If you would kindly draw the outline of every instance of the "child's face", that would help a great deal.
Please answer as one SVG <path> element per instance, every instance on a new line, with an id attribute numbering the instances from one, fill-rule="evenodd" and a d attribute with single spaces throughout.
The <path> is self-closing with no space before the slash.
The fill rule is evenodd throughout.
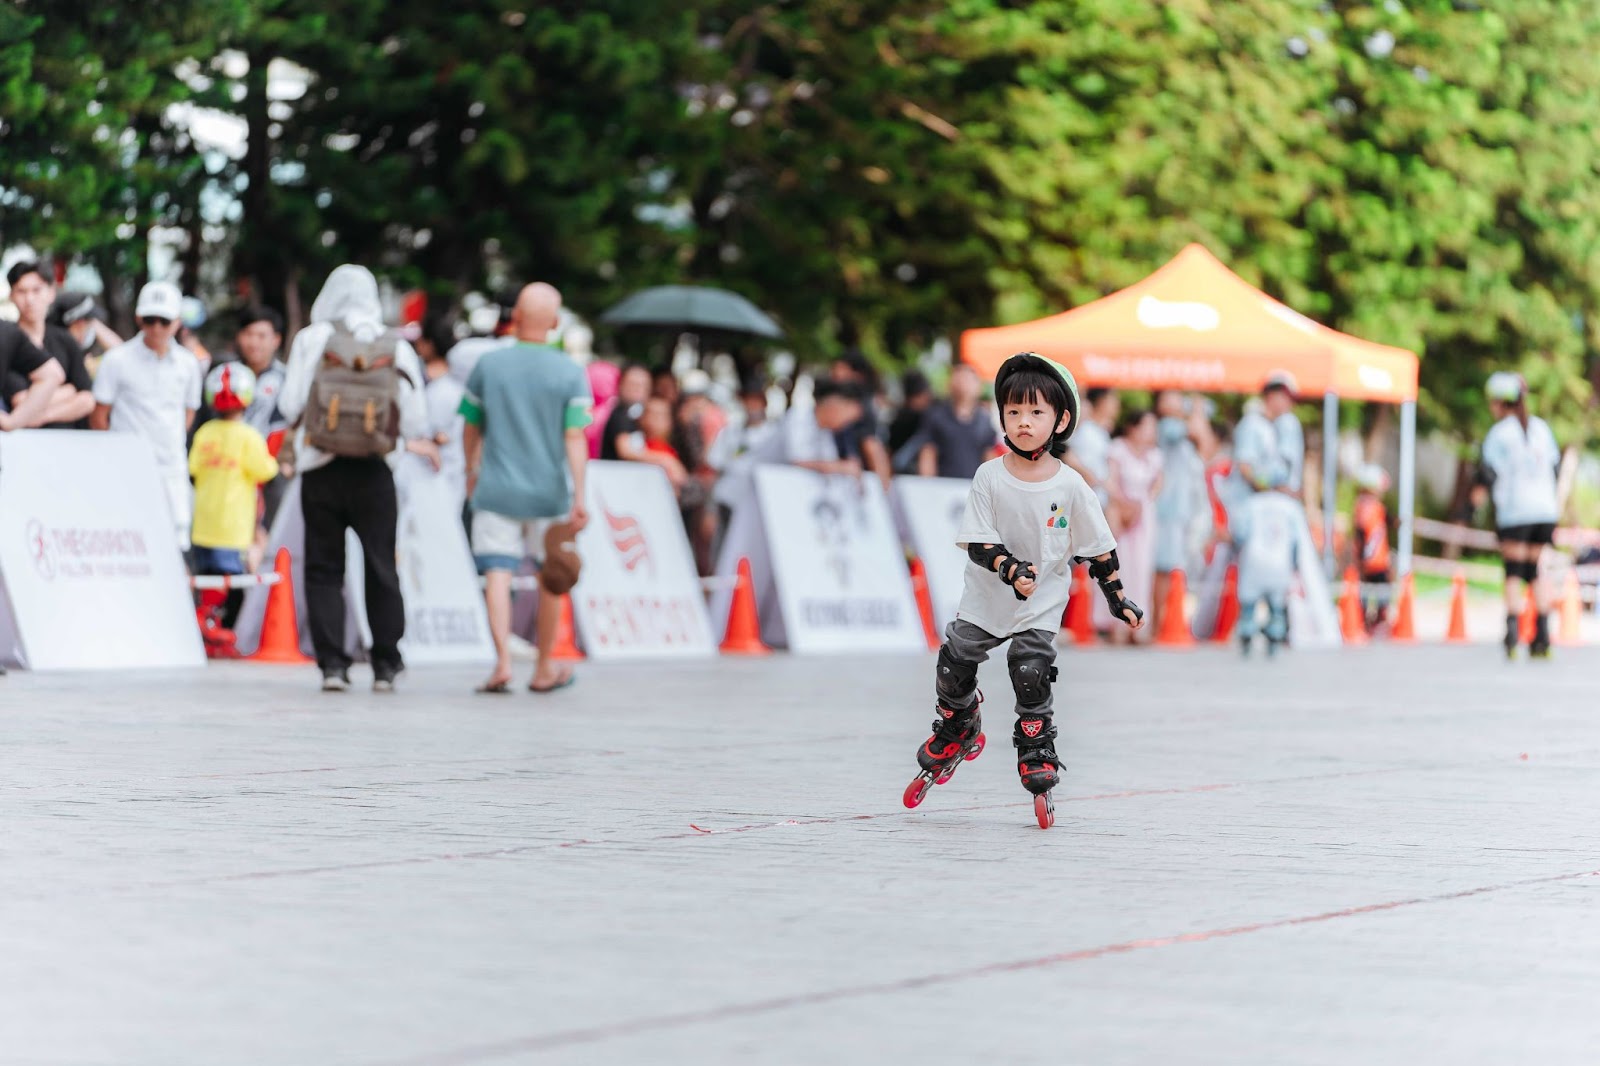
<path id="1" fill-rule="evenodd" d="M 1048 445 L 1053 434 L 1064 431 L 1071 416 L 1064 412 L 1058 417 L 1056 412 L 1042 396 L 1035 395 L 1004 405 L 1002 412 L 1002 418 L 1005 435 L 1019 448 L 1025 451 L 1033 451 Z"/>
<path id="2" fill-rule="evenodd" d="M 647 402 L 640 418 L 640 427 L 647 437 L 654 439 L 663 439 L 670 435 L 672 427 L 672 407 L 665 399 L 655 398 Z"/>

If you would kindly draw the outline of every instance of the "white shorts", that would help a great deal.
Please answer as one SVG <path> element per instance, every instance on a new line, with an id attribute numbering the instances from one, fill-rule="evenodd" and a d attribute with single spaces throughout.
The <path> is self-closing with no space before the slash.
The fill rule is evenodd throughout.
<path id="1" fill-rule="evenodd" d="M 531 557 L 537 563 L 543 560 L 545 535 L 558 518 L 518 519 L 476 509 L 472 514 L 471 547 L 480 573 L 496 570 L 515 572 L 520 569 L 524 557 Z"/>

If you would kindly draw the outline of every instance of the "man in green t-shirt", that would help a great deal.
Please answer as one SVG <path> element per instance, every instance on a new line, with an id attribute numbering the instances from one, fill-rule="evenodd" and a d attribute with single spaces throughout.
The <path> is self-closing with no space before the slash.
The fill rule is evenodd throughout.
<path id="1" fill-rule="evenodd" d="M 471 372 L 459 410 L 464 417 L 468 492 L 473 508 L 471 540 L 478 567 L 486 577 L 485 599 L 498 662 L 480 692 L 508 693 L 512 674 L 508 641 L 511 623 L 511 579 L 526 554 L 542 560 L 546 531 L 564 516 L 576 532 L 587 523 L 584 486 L 588 447 L 583 430 L 591 422 L 592 395 L 584 371 L 563 352 L 545 343 L 558 318 L 562 298 L 552 286 L 537 282 L 521 290 L 512 319 L 517 344 L 485 353 Z M 539 660 L 529 689 L 546 693 L 573 683 L 572 669 L 551 661 L 561 614 L 560 597 L 541 591 L 536 622 Z"/>

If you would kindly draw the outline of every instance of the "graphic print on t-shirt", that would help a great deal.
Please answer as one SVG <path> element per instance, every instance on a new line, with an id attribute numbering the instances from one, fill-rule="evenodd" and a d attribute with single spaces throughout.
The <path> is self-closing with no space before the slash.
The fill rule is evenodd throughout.
<path id="1" fill-rule="evenodd" d="M 1054 528 L 1063 529 L 1067 529 L 1067 520 L 1065 514 L 1056 503 L 1051 503 L 1050 508 L 1050 514 L 1046 517 L 1045 528 L 1048 529 Z"/>

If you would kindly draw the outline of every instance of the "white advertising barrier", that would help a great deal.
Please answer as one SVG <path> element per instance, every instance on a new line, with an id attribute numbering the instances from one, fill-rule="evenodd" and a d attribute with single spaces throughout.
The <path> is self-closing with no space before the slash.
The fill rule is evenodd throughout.
<path id="1" fill-rule="evenodd" d="M 579 581 L 571 593 L 575 623 L 586 654 L 594 660 L 714 656 L 716 645 L 693 557 L 673 491 L 662 469 L 649 464 L 599 461 L 589 463 L 585 498 L 590 520 L 576 541 L 583 564 Z"/>
<path id="2" fill-rule="evenodd" d="M 794 466 L 761 466 L 755 472 L 755 502 L 737 509 L 719 561 L 719 573 L 732 575 L 741 555 L 751 560 L 764 642 L 800 653 L 855 652 L 927 652 L 926 640 L 894 522 L 880 482 L 871 477 L 826 476 Z M 718 595 L 714 616 L 726 617 L 727 594 Z"/>
<path id="3" fill-rule="evenodd" d="M 130 434 L 46 431 L 0 434 L 0 567 L 9 611 L 0 610 L 0 659 L 35 669 L 116 669 L 205 665 L 204 651 L 163 482 L 146 442 Z"/>
<path id="4" fill-rule="evenodd" d="M 935 623 L 939 634 L 954 619 L 963 589 L 967 556 L 955 543 L 971 485 L 969 480 L 944 478 L 902 476 L 894 479 L 894 489 L 913 550 L 922 561 L 928 582 Z"/>
<path id="5" fill-rule="evenodd" d="M 396 544 L 397 567 L 407 614 L 406 632 L 400 644 L 407 664 L 490 662 L 494 654 L 475 568 L 454 497 L 442 477 L 397 478 L 400 510 Z M 304 578 L 304 519 L 301 504 L 301 481 L 297 476 L 286 490 L 271 532 L 266 558 L 270 564 L 280 546 L 289 549 L 301 650 L 311 655 Z M 346 650 L 353 654 L 371 641 L 366 623 L 362 556 L 356 537 L 346 532 Z M 258 648 L 269 588 L 249 589 L 235 629 L 240 651 L 248 655 Z"/>

